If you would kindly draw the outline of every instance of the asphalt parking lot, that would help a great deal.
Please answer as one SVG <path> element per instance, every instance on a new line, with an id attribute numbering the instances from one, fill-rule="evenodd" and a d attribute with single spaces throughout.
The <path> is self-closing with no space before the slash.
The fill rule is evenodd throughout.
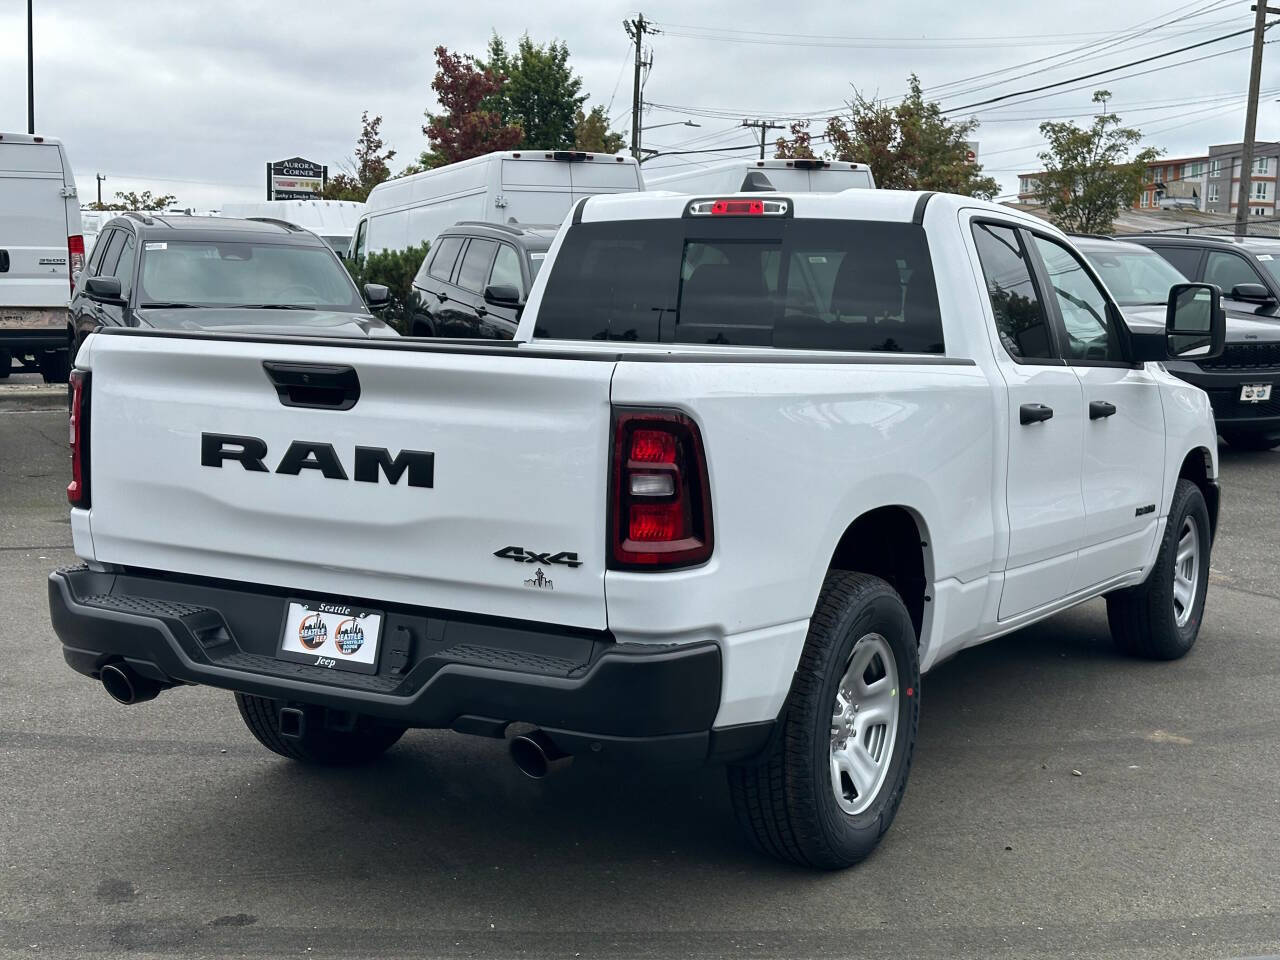
<path id="1" fill-rule="evenodd" d="M 0 411 L 0 956 L 519 957 L 1249 957 L 1280 953 L 1280 592 L 1274 576 L 1280 545 L 1280 454 L 1223 454 L 1224 507 L 1203 631 L 1192 655 L 1172 665 L 1135 662 L 1113 652 L 1099 602 L 964 654 L 927 676 L 916 764 L 899 817 L 879 851 L 859 869 L 818 875 L 757 858 L 738 841 L 720 772 L 608 771 L 580 764 L 541 784 L 527 780 L 507 761 L 502 744 L 448 733 L 412 732 L 379 763 L 358 770 L 306 770 L 262 750 L 242 726 L 229 694 L 202 688 L 177 689 L 138 707 L 118 707 L 98 686 L 65 668 L 46 613 L 45 578 L 51 568 L 73 560 L 65 508 L 66 426 L 62 412 Z"/>

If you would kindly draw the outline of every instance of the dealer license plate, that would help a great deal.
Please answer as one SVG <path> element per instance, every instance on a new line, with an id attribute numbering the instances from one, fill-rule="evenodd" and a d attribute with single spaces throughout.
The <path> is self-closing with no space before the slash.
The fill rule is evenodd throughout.
<path id="1" fill-rule="evenodd" d="M 371 674 L 376 673 L 378 652 L 383 613 L 338 602 L 290 600 L 287 607 L 278 654 L 279 658 L 337 670 L 344 670 Z"/>
<path id="2" fill-rule="evenodd" d="M 1272 383 L 1266 383 L 1264 384 L 1243 384 L 1241 388 L 1240 402 L 1261 402 L 1269 400 L 1271 396 Z"/>

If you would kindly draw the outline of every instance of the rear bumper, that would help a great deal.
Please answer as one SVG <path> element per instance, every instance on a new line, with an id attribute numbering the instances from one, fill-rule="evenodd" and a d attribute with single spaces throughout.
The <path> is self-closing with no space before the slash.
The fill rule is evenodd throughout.
<path id="1" fill-rule="evenodd" d="M 67 349 L 68 341 L 65 319 L 61 325 L 50 327 L 29 327 L 7 328 L 0 324 L 0 350 L 11 353 L 56 351 Z M 0 306 L 0 314 L 5 309 Z"/>
<path id="2" fill-rule="evenodd" d="M 511 722 L 532 723 L 546 730 L 563 750 L 677 761 L 735 759 L 752 753 L 768 738 L 768 724 L 712 732 L 720 700 L 721 655 L 714 642 L 654 648 L 616 644 L 607 634 L 463 616 L 443 611 L 366 603 L 386 610 L 378 672 L 369 676 L 276 659 L 275 650 L 289 593 L 239 584 L 203 582 L 142 573 L 97 573 L 82 567 L 53 572 L 49 581 L 50 616 L 70 667 L 95 678 L 106 663 L 123 662 L 138 673 L 166 684 L 203 684 L 249 694 L 375 716 L 414 727 L 450 728 L 499 737 Z"/>

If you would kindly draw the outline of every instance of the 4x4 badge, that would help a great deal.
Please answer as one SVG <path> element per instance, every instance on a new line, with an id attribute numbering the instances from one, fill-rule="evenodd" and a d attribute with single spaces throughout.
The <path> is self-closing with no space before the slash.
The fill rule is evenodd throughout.
<path id="1" fill-rule="evenodd" d="M 494 552 L 495 557 L 523 563 L 534 563 L 548 565 L 564 565 L 574 569 L 583 565 L 576 552 L 561 551 L 553 554 L 536 552 L 519 546 L 508 546 Z"/>

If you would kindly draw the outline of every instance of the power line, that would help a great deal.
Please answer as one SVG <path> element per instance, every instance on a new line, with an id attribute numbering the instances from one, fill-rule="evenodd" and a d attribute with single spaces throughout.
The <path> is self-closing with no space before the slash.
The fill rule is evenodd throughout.
<path id="1" fill-rule="evenodd" d="M 944 114 L 957 113 L 977 107 L 998 103 L 1009 99 L 1047 90 L 1084 80 L 1090 79 L 1130 67 L 1152 62 L 1180 53 L 1217 43 L 1223 40 L 1253 32 L 1253 28 L 1247 28 L 1148 57 L 1107 68 L 1083 75 L 1023 90 L 1010 92 L 981 101 L 940 111 Z"/>

